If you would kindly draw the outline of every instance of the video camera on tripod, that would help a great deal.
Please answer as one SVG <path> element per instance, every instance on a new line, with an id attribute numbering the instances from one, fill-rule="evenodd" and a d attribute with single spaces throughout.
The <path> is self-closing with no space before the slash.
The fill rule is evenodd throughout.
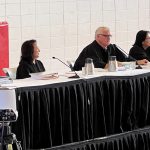
<path id="1" fill-rule="evenodd" d="M 22 149 L 20 144 L 21 143 L 17 141 L 15 134 L 11 133 L 11 127 L 9 125 L 10 122 L 13 122 L 17 120 L 18 114 L 16 107 L 16 94 L 14 89 L 0 88 L 0 149 L 3 150 L 13 150 L 13 146 L 11 145 L 15 145 L 15 149 L 20 150 Z"/>
<path id="2" fill-rule="evenodd" d="M 18 114 L 16 107 L 16 96 L 15 91 L 14 89 L 10 89 L 4 88 L 6 89 L 0 89 L 0 122 L 12 122 L 17 120 Z"/>

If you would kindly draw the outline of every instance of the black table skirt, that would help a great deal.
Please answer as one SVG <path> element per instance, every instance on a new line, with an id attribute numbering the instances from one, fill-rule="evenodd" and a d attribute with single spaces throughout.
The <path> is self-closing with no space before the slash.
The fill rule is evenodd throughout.
<path id="1" fill-rule="evenodd" d="M 149 104 L 150 100 L 150 96 L 149 94 L 150 90 L 150 86 L 149 77 L 148 77 L 144 75 L 137 75 L 139 76 L 129 77 L 101 77 L 88 80 L 87 79 L 87 84 L 90 103 L 90 114 L 91 124 L 92 136 L 93 138 L 97 137 L 104 136 L 116 133 L 120 133 L 125 131 L 129 131 L 135 129 L 143 127 L 150 124 L 150 106 Z"/>
<path id="2" fill-rule="evenodd" d="M 73 143 L 64 145 L 51 148 L 44 149 L 47 150 L 150 150 L 150 127 L 146 127 L 148 128 L 140 129 L 124 133 L 114 135 L 103 138 L 98 138 L 90 140 Z"/>
<path id="3" fill-rule="evenodd" d="M 71 143 L 101 137 L 132 130 L 146 126 L 150 124 L 150 107 L 149 103 L 150 79 L 150 73 L 146 73 L 148 74 L 144 74 L 131 77 L 101 77 L 90 79 L 85 80 L 81 79 L 76 81 L 72 81 L 65 83 L 61 83 L 36 87 L 28 87 L 20 88 L 16 89 L 17 99 L 17 105 L 19 116 L 17 122 L 12 123 L 12 130 L 16 135 L 18 140 L 21 140 L 23 149 L 32 148 L 42 148 L 51 147 L 68 143 Z"/>
<path id="4" fill-rule="evenodd" d="M 38 87 L 18 88 L 16 90 L 18 101 L 17 99 L 18 105 L 17 104 L 19 116 L 17 122 L 12 123 L 12 130 L 16 135 L 18 140 L 21 140 L 23 149 L 30 148 L 41 148 L 50 147 L 54 145 L 60 145 L 66 143 L 70 143 L 76 141 L 84 140 L 89 138 L 88 133 L 89 118 L 88 113 L 88 107 L 86 89 L 86 83 L 81 80 L 73 81 L 65 83 L 56 84 L 50 85 L 46 85 Z"/>

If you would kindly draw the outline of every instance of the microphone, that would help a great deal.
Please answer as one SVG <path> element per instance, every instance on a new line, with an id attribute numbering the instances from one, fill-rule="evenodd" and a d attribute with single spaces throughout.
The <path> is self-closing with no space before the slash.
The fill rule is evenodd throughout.
<path id="1" fill-rule="evenodd" d="M 135 61 L 137 62 L 137 60 L 126 52 L 126 51 L 121 48 L 117 45 L 113 44 L 113 46 L 116 46 L 126 57 L 130 58 Z M 141 65 L 137 64 L 139 65 L 134 69 L 142 69 Z"/>
<path id="2" fill-rule="evenodd" d="M 64 62 L 58 58 L 57 57 L 53 57 L 51 58 L 56 59 L 62 63 L 66 66 L 70 68 L 71 70 L 72 68 Z M 73 72 L 76 74 L 73 76 L 67 78 L 80 78 L 78 74 L 73 70 Z"/>

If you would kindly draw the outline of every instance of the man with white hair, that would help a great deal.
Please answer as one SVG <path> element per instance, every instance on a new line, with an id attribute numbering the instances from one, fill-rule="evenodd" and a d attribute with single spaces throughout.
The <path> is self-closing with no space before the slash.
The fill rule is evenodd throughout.
<path id="1" fill-rule="evenodd" d="M 110 41 L 110 40 L 112 36 L 108 27 L 100 27 L 96 30 L 95 35 L 95 39 L 92 43 L 85 47 L 81 53 L 80 54 L 76 61 L 74 66 L 74 70 L 81 70 L 85 63 L 85 59 L 87 58 L 91 58 L 93 59 L 94 67 L 97 68 L 108 68 L 108 57 L 111 56 L 116 56 L 117 61 L 122 61 L 120 62 L 127 61 L 134 61 L 134 59 L 129 57 L 117 48 L 115 44 L 111 44 Z M 145 59 L 141 60 L 137 60 L 136 63 L 142 65 L 146 64 L 148 61 Z"/>

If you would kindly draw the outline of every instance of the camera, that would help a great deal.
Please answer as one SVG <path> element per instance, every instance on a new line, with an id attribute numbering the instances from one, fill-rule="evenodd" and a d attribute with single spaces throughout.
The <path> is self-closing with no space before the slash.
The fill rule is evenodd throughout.
<path id="1" fill-rule="evenodd" d="M 0 149 L 2 150 L 6 150 L 13 149 L 22 150 L 21 145 L 19 141 L 17 141 L 16 136 L 15 134 L 11 133 L 11 127 L 9 125 L 10 122 L 13 122 L 17 120 L 18 114 L 16 107 L 16 96 L 15 89 L 1 88 L 0 89 Z"/>
<path id="2" fill-rule="evenodd" d="M 12 122 L 17 120 L 18 114 L 16 107 L 16 94 L 14 89 L 0 88 L 0 122 Z"/>

